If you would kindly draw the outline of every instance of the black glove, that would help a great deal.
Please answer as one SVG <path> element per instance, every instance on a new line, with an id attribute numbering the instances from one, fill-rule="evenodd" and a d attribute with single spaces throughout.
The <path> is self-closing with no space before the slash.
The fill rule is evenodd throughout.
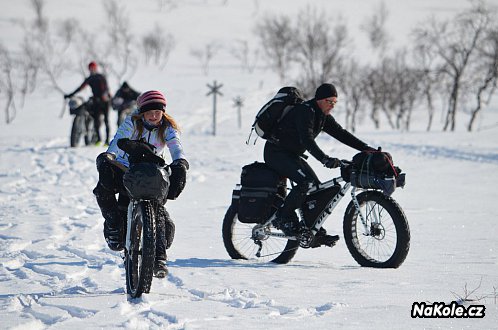
<path id="1" fill-rule="evenodd" d="M 116 159 L 116 156 L 113 154 L 108 152 L 104 152 L 100 154 L 99 154 L 96 159 L 96 166 L 98 171 L 100 172 L 101 166 L 105 163 L 109 161 L 112 161 Z"/>
<path id="2" fill-rule="evenodd" d="M 335 168 L 340 167 L 341 163 L 341 162 L 338 158 L 334 158 L 327 156 L 326 155 L 322 161 L 325 167 L 330 168 Z"/>
<path id="3" fill-rule="evenodd" d="M 171 171 L 170 180 L 170 185 L 167 198 L 173 200 L 178 197 L 185 187 L 186 183 L 186 174 L 189 167 L 188 162 L 184 159 L 177 159 L 171 163 L 170 167 Z"/>
<path id="4" fill-rule="evenodd" d="M 74 95 L 72 94 L 64 94 L 64 99 L 67 99 L 72 97 Z"/>
<path id="5" fill-rule="evenodd" d="M 187 171 L 189 168 L 189 163 L 184 159 L 175 159 L 171 164 L 171 166 L 183 166 Z"/>

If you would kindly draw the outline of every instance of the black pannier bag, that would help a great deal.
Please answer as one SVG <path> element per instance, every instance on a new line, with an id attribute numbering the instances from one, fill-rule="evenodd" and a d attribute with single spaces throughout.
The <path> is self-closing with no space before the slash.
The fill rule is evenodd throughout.
<path id="1" fill-rule="evenodd" d="M 393 164 L 392 158 L 390 153 L 380 151 L 363 151 L 357 154 L 353 158 L 353 166 L 350 175 L 350 181 L 353 186 L 365 189 L 379 189 L 383 191 L 385 195 L 389 196 L 394 192 L 396 187 L 404 187 L 405 183 L 405 173 L 401 173 L 401 169 Z"/>
<path id="2" fill-rule="evenodd" d="M 241 188 L 237 195 L 234 191 L 234 198 L 238 199 L 238 218 L 241 223 L 262 223 L 267 220 L 274 211 L 282 204 L 285 193 L 286 179 L 281 177 L 264 163 L 256 162 L 242 167 L 241 180 Z"/>
<path id="3" fill-rule="evenodd" d="M 169 173 L 167 169 L 152 163 L 142 162 L 143 163 L 132 164 L 127 172 L 125 172 L 123 176 L 123 184 L 130 197 L 137 200 L 150 200 L 157 199 L 162 200 L 168 195 L 169 185 Z"/>

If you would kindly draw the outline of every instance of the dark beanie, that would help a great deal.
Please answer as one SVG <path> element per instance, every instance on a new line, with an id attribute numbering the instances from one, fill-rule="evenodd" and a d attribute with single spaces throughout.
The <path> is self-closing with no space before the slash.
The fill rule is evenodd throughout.
<path id="1" fill-rule="evenodd" d="M 326 83 L 321 85 L 317 88 L 315 95 L 315 99 L 318 100 L 325 99 L 331 97 L 337 97 L 337 92 L 335 86 L 331 84 Z"/>
<path id="2" fill-rule="evenodd" d="M 152 102 L 154 103 L 149 103 L 140 107 L 139 109 L 139 113 L 143 113 L 152 110 L 160 110 L 165 111 L 165 107 L 164 104 L 157 102 Z"/>

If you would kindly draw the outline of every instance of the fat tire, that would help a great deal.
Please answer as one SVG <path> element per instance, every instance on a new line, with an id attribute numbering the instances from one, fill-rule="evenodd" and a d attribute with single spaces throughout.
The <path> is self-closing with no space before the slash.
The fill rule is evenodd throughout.
<path id="1" fill-rule="evenodd" d="M 361 219 L 356 211 L 353 201 L 350 202 L 346 210 L 344 218 L 343 227 L 344 240 L 350 253 L 357 263 L 363 267 L 384 268 L 398 268 L 404 261 L 408 253 L 410 244 L 410 231 L 406 217 L 402 209 L 396 201 L 378 191 L 366 191 L 357 195 L 357 199 L 364 215 L 366 202 L 370 202 L 369 207 L 375 205 L 368 214 L 373 216 L 374 212 L 381 217 L 385 217 L 389 216 L 391 220 L 386 220 L 386 226 L 391 221 L 394 228 L 390 233 L 397 236 L 395 246 L 390 256 L 383 258 L 375 258 L 370 252 L 377 251 L 381 251 L 376 249 L 382 244 L 388 244 L 389 237 L 384 235 L 381 239 L 371 236 L 359 237 L 363 231 Z M 366 240 L 373 245 L 368 245 L 367 252 L 362 245 L 361 240 Z M 384 234 L 387 230 L 383 226 Z"/>
<path id="2" fill-rule="evenodd" d="M 95 143 L 97 139 L 96 133 L 94 129 L 94 125 L 93 118 L 89 115 L 87 115 L 85 120 L 85 124 L 86 130 L 84 139 L 85 143 L 86 147 Z"/>
<path id="3" fill-rule="evenodd" d="M 153 276 L 153 269 L 155 258 L 155 243 L 156 238 L 155 233 L 155 218 L 152 205 L 147 201 L 141 201 L 133 208 L 131 217 L 130 250 L 125 252 L 125 259 L 126 279 L 127 293 L 133 298 L 138 298 L 144 293 L 149 293 Z"/>
<path id="4" fill-rule="evenodd" d="M 85 130 L 85 120 L 84 116 L 76 115 L 73 120 L 72 128 L 71 129 L 70 142 L 70 146 L 74 148 L 74 147 L 78 147 L 80 140 L 82 135 Z"/>
<path id="5" fill-rule="evenodd" d="M 250 250 L 257 247 L 251 238 L 250 229 L 254 225 L 241 223 L 238 219 L 237 215 L 238 209 L 236 204 L 232 203 L 228 209 L 223 220 L 222 233 L 224 245 L 227 252 L 232 259 L 242 259 L 247 260 L 253 257 L 248 253 L 244 253 L 238 246 L 243 244 L 238 244 L 237 240 L 234 236 L 234 229 L 236 225 L 241 226 L 247 226 L 248 228 L 248 233 L 245 237 L 241 237 L 239 240 L 244 242 L 245 246 L 251 247 Z M 296 240 L 287 240 L 286 244 L 281 253 L 277 253 L 275 258 L 267 261 L 279 264 L 287 264 L 295 255 L 299 246 L 299 242 Z M 261 243 L 267 244 L 269 240 L 275 239 L 271 237 Z"/>

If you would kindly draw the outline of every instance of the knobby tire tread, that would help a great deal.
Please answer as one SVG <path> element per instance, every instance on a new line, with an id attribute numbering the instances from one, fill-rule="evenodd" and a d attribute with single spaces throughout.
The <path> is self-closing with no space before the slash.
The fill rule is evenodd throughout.
<path id="1" fill-rule="evenodd" d="M 152 203 L 146 201 L 138 202 L 138 206 L 133 210 L 132 219 L 133 221 L 135 218 L 136 210 L 140 209 L 142 216 L 142 224 L 143 222 L 142 235 L 139 236 L 131 234 L 132 243 L 131 246 L 138 243 L 139 245 L 141 239 L 143 240 L 142 247 L 142 255 L 140 267 L 137 267 L 138 259 L 131 254 L 127 253 L 126 262 L 125 261 L 126 274 L 127 292 L 134 298 L 140 297 L 142 293 L 149 293 L 153 276 L 153 270 L 155 258 L 156 233 L 155 226 L 155 220 Z M 136 224 L 132 224 L 132 230 L 133 232 Z M 137 276 L 138 280 L 134 280 L 133 276 Z"/>
<path id="2" fill-rule="evenodd" d="M 237 206 L 233 202 L 228 209 L 226 213 L 223 221 L 222 230 L 222 235 L 225 248 L 229 255 L 233 259 L 242 259 L 246 260 L 249 258 L 238 251 L 234 244 L 233 239 L 233 228 L 234 224 L 238 221 L 237 212 Z M 270 261 L 278 264 L 285 264 L 289 262 L 295 255 L 299 246 L 298 241 L 292 240 L 288 240 L 284 251 L 275 258 Z"/>
<path id="3" fill-rule="evenodd" d="M 396 247 L 392 255 L 388 260 L 381 262 L 365 257 L 354 243 L 354 234 L 352 229 L 355 221 L 358 227 L 361 220 L 352 201 L 349 204 L 345 213 L 343 227 L 344 239 L 350 253 L 359 265 L 366 267 L 381 268 L 398 268 L 404 261 L 408 254 L 410 243 L 410 232 L 407 220 L 403 211 L 397 202 L 392 198 L 384 195 L 378 191 L 366 191 L 358 194 L 357 198 L 360 206 L 368 201 L 376 202 L 384 208 L 389 214 L 395 226 L 397 236 Z"/>

